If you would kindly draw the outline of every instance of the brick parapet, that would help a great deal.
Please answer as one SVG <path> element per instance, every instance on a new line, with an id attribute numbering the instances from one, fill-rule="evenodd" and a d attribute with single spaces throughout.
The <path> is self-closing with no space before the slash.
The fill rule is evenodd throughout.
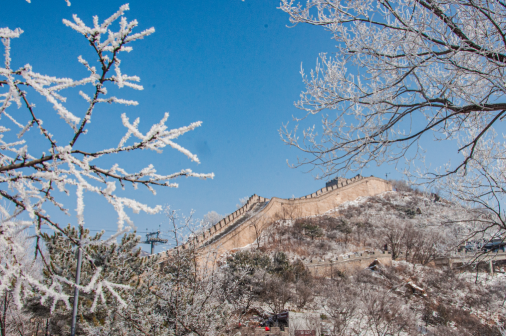
<path id="1" fill-rule="evenodd" d="M 312 260 L 309 262 L 305 261 L 304 265 L 313 276 L 322 276 L 327 277 L 332 276 L 333 271 L 337 270 L 344 271 L 351 271 L 355 269 L 363 269 L 367 267 L 376 260 L 381 264 L 391 266 L 392 264 L 392 256 L 389 252 L 381 251 L 367 251 L 365 252 L 361 252 L 356 255 L 352 255 L 348 257 L 339 257 L 332 260 L 324 261 L 326 260 Z"/>
<path id="2" fill-rule="evenodd" d="M 253 243 L 256 237 L 251 237 L 247 239 L 240 239 L 234 238 L 246 229 L 252 231 L 251 227 L 255 226 L 254 231 L 258 234 L 258 228 L 255 223 L 262 222 L 266 222 L 259 226 L 261 230 L 265 229 L 265 223 L 275 221 L 274 214 L 285 209 L 297 209 L 297 207 L 304 208 L 302 212 L 297 214 L 292 214 L 290 218 L 300 217 L 319 214 L 329 210 L 348 200 L 353 200 L 360 196 L 371 196 L 386 191 L 391 191 L 392 187 L 390 183 L 382 179 L 374 177 L 363 177 L 358 175 L 353 178 L 345 180 L 337 185 L 322 188 L 316 192 L 306 196 L 293 199 L 285 199 L 274 197 L 270 199 L 253 194 L 243 206 L 221 220 L 203 233 L 196 236 L 177 248 L 182 249 L 186 249 L 192 246 L 199 248 L 205 244 L 207 249 L 224 250 L 218 247 L 231 239 L 235 241 L 231 244 L 226 244 L 225 250 L 241 247 Z M 216 236 L 223 233 L 255 207 L 255 204 L 269 202 L 261 211 L 253 215 L 240 225 L 224 235 L 210 245 L 206 244 L 212 240 Z M 247 235 L 252 236 L 251 231 Z"/>
<path id="3" fill-rule="evenodd" d="M 207 236 L 203 235 L 202 240 L 199 239 L 197 245 L 201 245 L 212 238 L 215 234 L 219 234 L 226 230 L 230 226 L 234 224 L 235 220 L 251 209 L 255 204 L 259 203 L 268 202 L 270 199 L 259 196 L 254 193 L 243 206 L 233 213 L 227 216 L 208 230 L 211 235 Z M 360 174 L 350 179 L 346 179 L 345 181 L 341 182 L 340 186 L 336 185 L 330 187 L 326 187 L 322 188 L 314 193 L 298 198 L 294 199 L 290 199 L 287 201 L 299 200 L 311 198 L 316 198 L 328 193 L 341 187 L 344 187 L 348 185 L 359 181 L 365 179 Z"/>
<path id="4" fill-rule="evenodd" d="M 258 203 L 268 202 L 270 199 L 253 194 L 244 205 L 232 213 L 226 216 L 217 223 L 207 230 L 200 234 L 196 236 L 190 238 L 188 242 L 176 248 L 187 249 L 193 245 L 197 247 L 203 245 L 207 241 L 208 241 L 214 236 L 219 234 L 223 232 L 232 225 L 241 217 L 254 207 Z"/>

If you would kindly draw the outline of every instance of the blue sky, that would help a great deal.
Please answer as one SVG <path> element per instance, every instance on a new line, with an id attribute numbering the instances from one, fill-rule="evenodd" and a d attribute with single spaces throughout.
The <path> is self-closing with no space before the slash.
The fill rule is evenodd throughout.
<path id="1" fill-rule="evenodd" d="M 125 189 L 124 194 L 151 205 L 169 205 L 187 215 L 193 208 L 197 218 L 212 210 L 224 215 L 234 211 L 239 198 L 256 194 L 266 197 L 298 197 L 311 193 L 325 185 L 323 181 L 316 181 L 313 175 L 288 167 L 286 161 L 294 162 L 298 152 L 282 143 L 278 133 L 279 128 L 294 116 L 303 114 L 292 105 L 304 88 L 299 72 L 302 63 L 307 71 L 313 68 L 320 52 L 335 52 L 335 44 L 322 28 L 300 25 L 292 28 L 286 14 L 277 9 L 278 1 L 231 0 L 139 1 L 133 0 L 125 17 L 139 20 L 139 29 L 155 27 L 155 34 L 133 44 L 134 50 L 122 59 L 122 73 L 140 76 L 144 91 L 137 91 L 127 88 L 115 92 L 119 97 L 138 100 L 140 106 L 105 105 L 100 108 L 82 145 L 92 147 L 107 147 L 116 145 L 123 134 L 120 116 L 125 111 L 131 120 L 140 115 L 142 131 L 161 119 L 165 111 L 171 114 L 167 125 L 176 128 L 201 119 L 203 126 L 181 138 L 178 142 L 199 156 L 201 164 L 192 163 L 184 155 L 169 149 L 160 154 L 145 152 L 131 154 L 104 163 L 122 162 L 131 171 L 152 162 L 161 174 L 171 173 L 187 167 L 198 172 L 215 172 L 214 180 L 179 179 L 179 189 L 158 189 L 156 197 L 146 190 Z M 20 28 L 25 32 L 12 43 L 13 67 L 30 63 L 35 71 L 53 76 L 77 78 L 87 75 L 77 61 L 79 55 L 93 61 L 92 54 L 85 38 L 61 23 L 63 18 L 70 19 L 73 13 L 91 25 L 92 15 L 98 15 L 102 21 L 117 10 L 124 1 L 73 0 L 69 8 L 63 0 L 32 0 L 31 5 L 21 0 L 11 0 L 2 5 L 1 27 Z M 87 228 L 115 230 L 117 217 L 113 209 L 88 193 L 85 214 Z M 164 215 L 141 215 L 132 216 L 140 232 L 166 226 Z M 400 177 L 391 166 L 363 170 L 364 175 Z M 32 95 L 38 109 L 47 113 L 50 122 L 61 123 L 50 106 Z M 74 91 L 68 94 L 69 104 L 78 114 L 84 106 Z M 61 223 L 75 223 L 75 218 L 54 214 Z M 76 208 L 71 197 L 65 203 L 71 210 Z M 317 115 L 311 121 L 318 124 L 321 118 Z"/>

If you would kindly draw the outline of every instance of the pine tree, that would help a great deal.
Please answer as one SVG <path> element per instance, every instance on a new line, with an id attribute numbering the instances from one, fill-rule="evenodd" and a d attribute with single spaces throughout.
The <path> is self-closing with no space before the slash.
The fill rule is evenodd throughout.
<path id="1" fill-rule="evenodd" d="M 83 260 L 81 268 L 81 280 L 76 335 L 92 335 L 96 336 L 117 335 L 133 336 L 140 335 L 215 335 L 226 329 L 231 321 L 231 309 L 224 299 L 224 291 L 229 290 L 222 285 L 223 280 L 213 261 L 208 268 L 194 249 L 182 251 L 174 249 L 158 256 L 140 257 L 141 250 L 138 246 L 141 238 L 134 233 L 124 235 L 120 243 L 103 244 L 102 233 L 91 236 L 89 230 L 67 226 L 64 233 L 46 234 L 42 235 L 49 257 L 48 266 L 44 274 L 45 284 L 50 287 L 55 277 L 72 279 L 75 275 L 76 267 L 76 247 L 65 237 L 71 237 L 83 244 Z M 26 306 L 31 313 L 42 312 L 50 317 L 50 329 L 52 333 L 61 335 L 70 333 L 71 312 L 63 302 L 46 300 L 37 297 L 27 301 Z M 72 282 L 67 281 L 60 289 L 73 299 L 74 287 Z M 93 282 L 100 282 L 105 285 L 92 292 Z M 230 286 L 236 286 L 237 282 L 231 282 Z M 100 270 L 98 278 L 94 275 Z"/>
<path id="2" fill-rule="evenodd" d="M 156 271 L 157 258 L 144 258 L 140 256 L 141 250 L 138 246 L 140 239 L 135 233 L 125 234 L 119 243 L 102 244 L 102 232 L 90 237 L 90 232 L 82 227 L 78 229 L 69 226 L 64 229 L 64 234 L 57 232 L 52 235 L 44 234 L 42 236 L 49 255 L 48 268 L 44 270 L 44 282 L 51 287 L 54 276 L 64 279 L 74 279 L 77 265 L 76 258 L 77 248 L 66 237 L 70 237 L 83 243 L 83 260 L 81 268 L 81 282 L 78 312 L 78 326 L 76 334 L 80 335 L 101 333 L 105 335 L 120 334 L 128 335 L 130 331 L 149 332 L 164 321 L 153 308 L 157 305 L 159 299 L 150 293 L 154 277 L 161 278 L 162 274 Z M 31 312 L 40 311 L 41 306 L 51 309 L 50 328 L 53 333 L 66 334 L 70 331 L 71 312 L 62 301 L 57 302 L 48 300 L 45 301 L 38 299 L 28 301 L 27 306 Z M 73 298 L 74 287 L 71 282 L 65 282 L 60 290 Z M 94 292 L 89 290 L 96 281 L 103 282 L 104 286 L 99 288 Z M 98 279 L 94 274 L 100 269 Z"/>

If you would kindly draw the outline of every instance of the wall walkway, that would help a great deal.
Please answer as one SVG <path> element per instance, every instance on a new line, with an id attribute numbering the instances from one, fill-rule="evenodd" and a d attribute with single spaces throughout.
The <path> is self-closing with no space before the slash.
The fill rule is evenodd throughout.
<path id="1" fill-rule="evenodd" d="M 220 255 L 228 251 L 254 243 L 262 231 L 276 221 L 282 219 L 292 219 L 322 214 L 348 201 L 352 201 L 362 196 L 373 196 L 393 189 L 388 181 L 375 177 L 363 177 L 358 175 L 351 179 L 344 180 L 337 185 L 323 188 L 309 195 L 295 199 L 267 198 L 256 195 L 251 196 L 244 206 L 226 217 L 202 234 L 191 238 L 188 242 L 176 248 L 185 249 L 194 246 L 200 249 L 203 253 L 212 251 Z"/>
<path id="2" fill-rule="evenodd" d="M 368 267 L 376 260 L 381 264 L 391 266 L 392 264 L 392 255 L 388 252 L 371 251 L 369 252 L 365 251 L 345 258 L 337 258 L 333 260 L 322 260 L 318 261 L 314 260 L 311 262 L 304 262 L 304 265 L 311 274 L 316 277 L 333 277 L 337 271 L 346 272 L 352 272 L 359 269 L 364 269 Z"/>

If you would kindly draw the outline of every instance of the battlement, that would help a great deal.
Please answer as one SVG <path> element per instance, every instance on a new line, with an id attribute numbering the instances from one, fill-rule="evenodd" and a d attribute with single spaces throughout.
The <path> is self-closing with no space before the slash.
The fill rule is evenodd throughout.
<path id="1" fill-rule="evenodd" d="M 213 249 L 217 252 L 225 252 L 237 248 L 243 247 L 254 242 L 258 236 L 267 226 L 280 219 L 290 219 L 321 214 L 347 201 L 351 201 L 361 196 L 372 196 L 383 192 L 392 190 L 391 184 L 387 181 L 374 177 L 364 177 L 358 175 L 350 179 L 339 178 L 329 185 L 303 197 L 288 199 L 283 199 L 274 197 L 270 199 L 253 194 L 243 206 L 224 218 L 207 230 L 200 234 L 191 238 L 184 244 L 175 248 L 183 250 L 192 247 L 202 249 Z"/>
<path id="2" fill-rule="evenodd" d="M 365 269 L 375 262 L 380 264 L 392 266 L 392 255 L 386 251 L 362 251 L 350 255 L 337 257 L 328 260 L 317 258 L 303 259 L 304 266 L 313 276 L 320 277 L 333 277 L 335 271 L 352 271 L 358 269 Z"/>
<path id="3" fill-rule="evenodd" d="M 260 203 L 264 203 L 269 201 L 269 199 L 253 194 L 248 200 L 242 207 L 238 209 L 234 212 L 226 216 L 217 223 L 210 228 L 199 235 L 191 238 L 188 242 L 181 246 L 182 249 L 186 249 L 193 245 L 200 246 L 209 241 L 212 237 L 224 232 L 227 228 L 231 227 L 234 222 L 248 212 L 256 205 Z"/>
<path id="4" fill-rule="evenodd" d="M 352 184 L 365 178 L 359 174 L 354 177 L 350 179 L 340 178 L 336 178 L 326 183 L 326 186 L 317 191 L 316 192 L 296 199 L 306 199 L 316 197 L 321 195 L 332 191 L 336 189 L 344 187 L 350 184 Z"/>

